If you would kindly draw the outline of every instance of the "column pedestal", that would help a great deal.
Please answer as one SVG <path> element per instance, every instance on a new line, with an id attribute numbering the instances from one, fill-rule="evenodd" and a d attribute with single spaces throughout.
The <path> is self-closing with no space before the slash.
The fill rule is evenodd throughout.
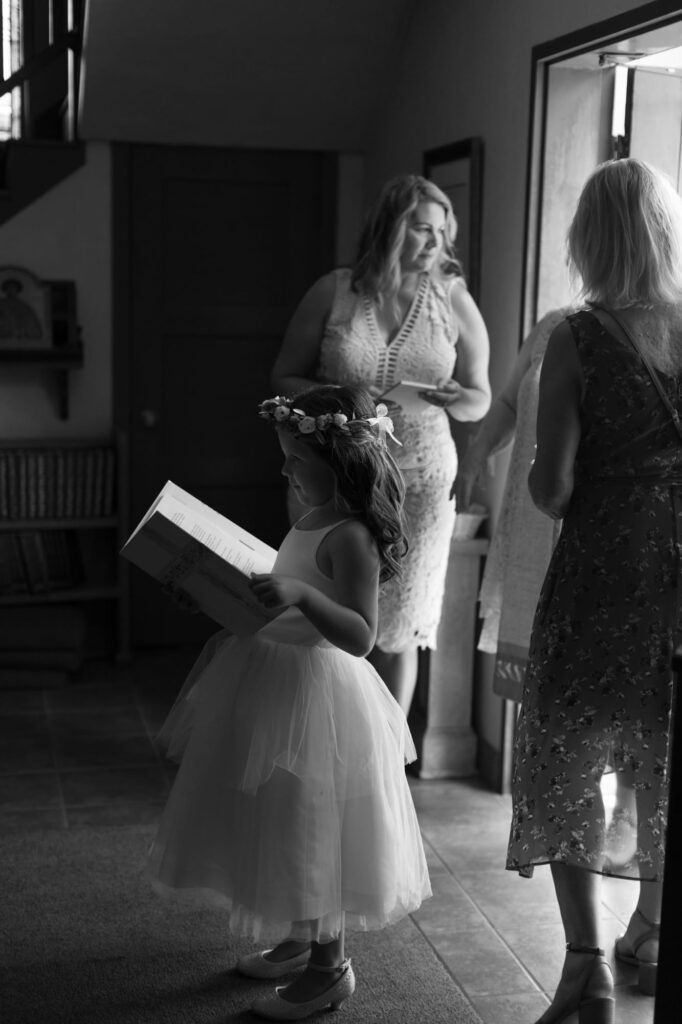
<path id="1" fill-rule="evenodd" d="M 423 735 L 419 771 L 420 778 L 431 779 L 466 777 L 476 774 L 477 738 L 471 726 L 474 655 L 477 599 L 481 573 L 481 559 L 487 552 L 489 543 L 485 538 L 451 542 L 442 615 L 437 636 L 437 649 L 429 653 L 428 695 L 425 730 Z"/>

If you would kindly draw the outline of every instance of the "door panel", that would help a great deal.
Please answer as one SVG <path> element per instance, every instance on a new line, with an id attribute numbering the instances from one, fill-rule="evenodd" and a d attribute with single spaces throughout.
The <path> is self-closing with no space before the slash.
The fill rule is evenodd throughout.
<path id="1" fill-rule="evenodd" d="M 290 315 L 310 283 L 333 266 L 332 224 L 335 202 L 333 159 L 326 154 L 257 152 L 149 146 L 130 149 L 130 346 L 128 354 L 130 409 L 131 522 L 135 524 L 168 478 L 276 547 L 286 529 L 284 490 L 277 441 L 256 414 L 257 402 L 270 395 L 269 373 Z M 181 614 L 140 571 L 131 570 L 132 641 L 135 646 L 169 645 L 202 639 L 216 628 L 202 616 Z"/>

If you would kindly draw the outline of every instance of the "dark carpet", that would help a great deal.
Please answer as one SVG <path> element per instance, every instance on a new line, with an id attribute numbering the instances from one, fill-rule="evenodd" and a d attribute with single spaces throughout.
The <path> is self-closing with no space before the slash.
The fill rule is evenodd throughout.
<path id="1" fill-rule="evenodd" d="M 148 827 L 110 827 L 22 833 L 0 839 L 0 861 L 4 894 L 0 914 L 0 1019 L 6 1024 L 212 1024 L 231 1021 L 257 1022 L 248 1008 L 255 997 L 269 992 L 274 984 L 242 978 L 231 969 L 236 958 L 254 947 L 250 942 L 227 937 L 224 912 L 196 901 L 165 900 L 152 891 L 144 874 L 144 855 L 153 831 Z M 481 1024 L 480 1020 L 412 920 L 408 919 L 380 933 L 348 935 L 346 946 L 357 976 L 356 995 L 342 1005 L 342 1024 Z M 327 1011 L 307 1019 L 314 1021 L 329 1019 Z"/>

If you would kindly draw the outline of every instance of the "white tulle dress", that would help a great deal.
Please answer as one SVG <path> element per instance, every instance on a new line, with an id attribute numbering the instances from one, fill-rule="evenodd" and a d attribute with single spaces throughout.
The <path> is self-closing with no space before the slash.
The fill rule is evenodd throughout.
<path id="1" fill-rule="evenodd" d="M 370 663 L 331 646 L 297 608 L 290 608 L 252 637 L 236 638 L 221 632 L 208 642 L 186 682 L 160 734 L 170 756 L 182 762 L 148 858 L 153 880 L 173 889 L 206 889 L 226 900 L 233 934 L 276 940 L 288 936 L 325 942 L 338 936 L 344 919 L 347 929 L 380 929 L 416 909 L 431 893 L 421 836 L 403 765 L 417 756 L 403 713 Z M 301 520 L 289 532 L 278 553 L 274 570 L 306 580 L 333 598 L 334 583 L 317 568 L 316 551 L 329 529 L 306 530 Z"/>

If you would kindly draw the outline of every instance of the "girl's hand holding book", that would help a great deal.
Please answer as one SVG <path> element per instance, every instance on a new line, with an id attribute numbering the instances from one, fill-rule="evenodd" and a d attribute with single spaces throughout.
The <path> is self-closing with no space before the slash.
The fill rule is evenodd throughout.
<path id="1" fill-rule="evenodd" d="M 306 585 L 302 581 L 290 576 L 252 573 L 250 587 L 261 604 L 268 608 L 273 608 L 298 604 L 302 599 Z"/>

